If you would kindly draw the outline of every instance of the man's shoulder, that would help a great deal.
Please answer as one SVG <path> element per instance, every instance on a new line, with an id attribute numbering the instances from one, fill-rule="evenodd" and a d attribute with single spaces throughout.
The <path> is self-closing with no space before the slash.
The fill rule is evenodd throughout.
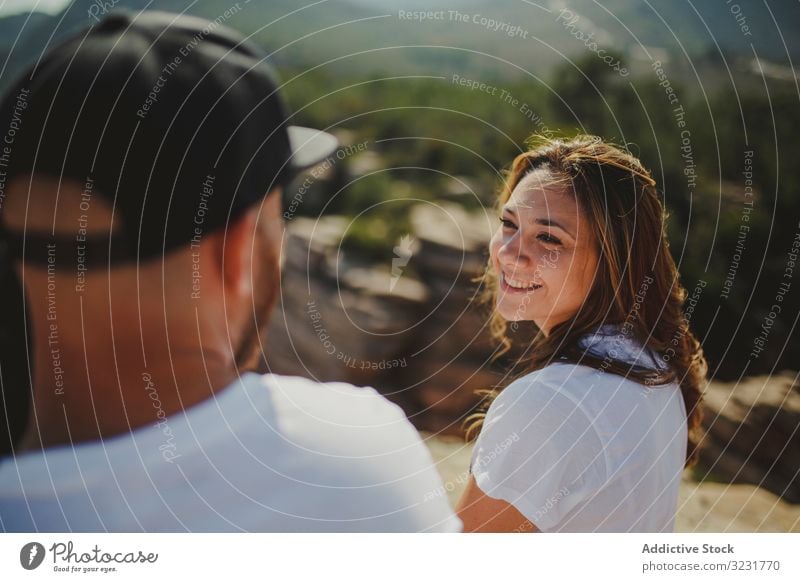
<path id="1" fill-rule="evenodd" d="M 391 403 L 372 386 L 360 386 L 340 381 L 320 381 L 301 376 L 270 373 L 255 375 L 261 383 L 273 390 L 290 390 L 298 394 L 308 394 L 317 397 L 337 399 L 342 398 L 354 398 Z"/>
<path id="2" fill-rule="evenodd" d="M 316 382 L 307 378 L 266 374 L 259 379 L 268 398 L 272 424 L 279 439 L 272 439 L 271 455 L 280 450 L 287 463 L 286 473 L 298 481 L 325 484 L 329 487 L 317 495 L 337 499 L 346 498 L 345 492 L 351 492 L 364 513 L 368 510 L 376 525 L 368 525 L 375 531 L 460 531 L 461 524 L 454 516 L 445 498 L 433 494 L 444 489 L 430 452 L 420 435 L 399 406 L 391 402 L 372 387 L 338 382 Z"/>
<path id="3" fill-rule="evenodd" d="M 272 374 L 264 374 L 259 377 L 259 381 L 269 393 L 273 404 L 281 411 L 286 412 L 296 409 L 307 412 L 317 412 L 324 418 L 358 419 L 363 418 L 373 421 L 377 418 L 398 419 L 407 420 L 401 407 L 390 401 L 371 386 L 357 386 L 349 383 L 336 381 L 322 382 L 299 376 Z"/>
<path id="4" fill-rule="evenodd" d="M 342 382 L 318 382 L 304 377 L 267 374 L 260 376 L 258 390 L 262 391 L 264 412 L 271 417 L 275 430 L 288 439 L 315 450 L 325 450 L 332 454 L 359 454 L 379 454 L 386 452 L 379 447 L 388 447 L 395 450 L 417 445 L 420 441 L 419 435 L 400 406 L 390 401 L 371 386 L 357 386 Z"/>

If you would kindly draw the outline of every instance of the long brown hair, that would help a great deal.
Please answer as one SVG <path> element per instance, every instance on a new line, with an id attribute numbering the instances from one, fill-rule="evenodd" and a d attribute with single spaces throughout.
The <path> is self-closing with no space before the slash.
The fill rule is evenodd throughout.
<path id="1" fill-rule="evenodd" d="M 626 377 L 655 388 L 675 381 L 679 383 L 687 413 L 688 440 L 685 467 L 696 464 L 702 416 L 702 392 L 706 379 L 707 365 L 701 345 L 690 329 L 683 308 L 687 295 L 670 252 L 665 226 L 667 216 L 652 176 L 632 154 L 595 136 L 581 135 L 569 139 L 534 136 L 529 142 L 532 149 L 515 157 L 498 196 L 499 208 L 507 202 L 518 183 L 533 170 L 547 170 L 554 181 L 573 191 L 590 224 L 599 255 L 599 266 L 589 298 L 570 319 L 554 326 L 546 337 L 539 329 L 516 361 L 517 377 L 542 368 L 555 361 L 565 361 L 587 365 Z M 665 366 L 655 371 L 617 360 L 596 357 L 578 348 L 578 339 L 606 323 L 620 324 L 623 334 L 656 351 Z M 490 262 L 481 280 L 484 285 L 483 300 L 492 307 L 490 334 L 499 343 L 496 358 L 511 348 L 507 321 L 494 309 L 499 281 Z M 467 439 L 480 431 L 486 408 L 497 391 L 489 390 L 482 410 L 465 420 Z"/>

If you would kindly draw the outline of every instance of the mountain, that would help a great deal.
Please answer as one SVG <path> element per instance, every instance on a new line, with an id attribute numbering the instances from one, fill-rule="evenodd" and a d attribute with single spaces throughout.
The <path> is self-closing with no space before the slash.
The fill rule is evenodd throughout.
<path id="1" fill-rule="evenodd" d="M 113 6 L 137 10 L 147 7 L 199 15 L 212 20 L 218 19 L 250 35 L 271 52 L 277 64 L 298 69 L 317 67 L 353 78 L 374 75 L 470 75 L 483 80 L 546 77 L 553 67 L 590 53 L 592 41 L 623 56 L 634 71 L 647 72 L 652 60 L 671 61 L 674 77 L 688 79 L 695 84 L 725 79 L 726 64 L 738 74 L 748 74 L 756 57 L 792 73 L 787 67 L 800 58 L 800 3 L 791 1 L 739 0 L 734 4 L 681 1 L 654 4 L 645 0 L 606 0 L 601 4 L 592 0 L 505 0 L 494 2 L 487 0 L 404 0 L 332 0 L 302 4 L 292 0 L 242 0 L 232 5 L 229 0 L 118 0 Z M 0 51 L 9 52 L 13 40 L 21 30 L 20 38 L 0 76 L 0 88 L 7 85 L 11 76 L 38 57 L 50 36 L 53 42 L 91 21 L 90 9 L 97 13 L 97 0 L 74 0 L 57 18 L 34 13 L 26 23 L 24 14 L 0 18 Z M 434 18 L 419 19 L 417 11 L 434 12 Z"/>
<path id="2" fill-rule="evenodd" d="M 40 26 L 55 20 L 53 16 L 40 12 L 26 13 L 9 15 L 0 19 L 0 58 L 0 78 L 5 78 L 4 71 L 7 65 L 5 56 L 9 55 L 17 51 L 19 40 L 25 37 L 30 30 L 38 30 Z"/>

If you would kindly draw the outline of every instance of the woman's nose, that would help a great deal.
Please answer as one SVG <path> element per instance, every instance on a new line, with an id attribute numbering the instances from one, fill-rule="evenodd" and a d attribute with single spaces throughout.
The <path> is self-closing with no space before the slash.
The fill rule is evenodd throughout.
<path id="1" fill-rule="evenodd" d="M 520 242 L 520 237 L 518 232 L 501 241 L 498 251 L 498 260 L 502 265 L 511 267 L 517 265 L 524 268 L 529 263 L 530 259 L 524 247 Z"/>

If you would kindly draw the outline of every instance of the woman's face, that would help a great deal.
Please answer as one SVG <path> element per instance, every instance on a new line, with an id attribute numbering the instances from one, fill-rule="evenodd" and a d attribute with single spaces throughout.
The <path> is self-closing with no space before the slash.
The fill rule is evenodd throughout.
<path id="1" fill-rule="evenodd" d="M 598 266 L 598 256 L 591 228 L 570 188 L 554 183 L 550 171 L 543 169 L 531 172 L 520 181 L 501 211 L 500 224 L 491 241 L 490 249 L 492 264 L 498 276 L 497 311 L 508 321 L 533 321 L 546 335 L 553 326 L 570 318 L 588 296 Z"/>

